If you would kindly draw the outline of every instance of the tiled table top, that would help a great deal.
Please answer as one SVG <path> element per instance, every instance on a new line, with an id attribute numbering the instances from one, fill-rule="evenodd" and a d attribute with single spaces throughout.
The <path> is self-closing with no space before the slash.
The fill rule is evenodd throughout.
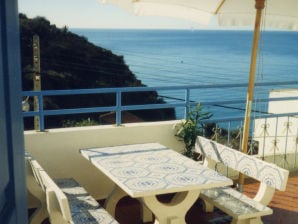
<path id="1" fill-rule="evenodd" d="M 142 197 L 150 195 L 154 195 L 177 192 L 231 185 L 232 180 L 208 168 L 203 166 L 192 160 L 158 143 L 148 143 L 142 144 L 127 145 L 99 148 L 80 149 L 81 154 L 112 180 L 129 195 L 132 197 Z"/>

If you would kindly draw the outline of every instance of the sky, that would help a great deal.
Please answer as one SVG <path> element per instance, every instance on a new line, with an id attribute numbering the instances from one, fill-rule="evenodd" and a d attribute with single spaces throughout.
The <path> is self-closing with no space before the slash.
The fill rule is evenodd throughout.
<path id="1" fill-rule="evenodd" d="M 62 27 L 66 26 L 70 28 L 127 28 L 136 29 L 140 28 L 149 29 L 187 29 L 200 28 L 200 25 L 194 23 L 189 21 L 165 17 L 147 16 L 136 16 L 118 7 L 108 4 L 103 4 L 96 0 L 18 0 L 19 8 L 19 12 L 26 14 L 30 18 L 38 16 L 42 16 L 48 19 L 50 22 L 58 27 Z"/>

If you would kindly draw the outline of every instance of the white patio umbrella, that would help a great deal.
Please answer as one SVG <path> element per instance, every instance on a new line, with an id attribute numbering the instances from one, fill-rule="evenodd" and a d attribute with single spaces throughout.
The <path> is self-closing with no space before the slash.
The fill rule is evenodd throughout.
<path id="1" fill-rule="evenodd" d="M 266 26 L 269 27 L 291 29 L 298 29 L 297 13 L 298 7 L 298 2 L 295 0 L 98 0 L 101 2 L 114 4 L 136 15 L 154 15 L 172 17 L 185 19 L 204 25 L 209 25 L 211 19 L 215 16 L 217 17 L 218 24 L 222 26 L 242 26 L 253 25 L 255 19 L 256 11 L 255 4 L 258 5 L 266 4 Z"/>
<path id="2" fill-rule="evenodd" d="M 244 126 L 242 142 L 242 151 L 247 154 L 247 148 L 251 113 L 254 90 L 254 86 L 258 45 L 262 16 L 264 13 L 264 19 L 266 22 L 266 27 L 293 30 L 298 30 L 298 0 L 100 0 L 104 3 L 111 3 L 119 6 L 137 15 L 153 15 L 173 17 L 185 19 L 199 23 L 199 24 L 208 25 L 214 16 L 219 26 L 253 26 L 254 23 L 254 31 L 249 78 Z M 243 183 L 243 177 L 241 177 L 240 183 Z"/>

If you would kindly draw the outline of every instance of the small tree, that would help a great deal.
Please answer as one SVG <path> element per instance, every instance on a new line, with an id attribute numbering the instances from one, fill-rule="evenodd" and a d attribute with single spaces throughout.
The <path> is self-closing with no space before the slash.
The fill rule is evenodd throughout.
<path id="1" fill-rule="evenodd" d="M 202 135 L 206 125 L 202 122 L 205 120 L 209 119 L 213 114 L 209 112 L 204 112 L 201 104 L 199 103 L 194 110 L 190 110 L 185 120 L 175 126 L 176 132 L 175 136 L 177 136 L 179 140 L 183 141 L 185 145 L 185 148 L 183 154 L 186 156 L 195 160 L 197 158 L 195 158 L 193 149 L 195 145 L 196 139 L 198 135 Z"/>

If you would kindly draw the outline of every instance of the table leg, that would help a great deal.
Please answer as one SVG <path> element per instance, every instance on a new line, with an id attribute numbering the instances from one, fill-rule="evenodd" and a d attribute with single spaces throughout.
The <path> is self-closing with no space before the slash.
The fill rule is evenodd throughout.
<path id="1" fill-rule="evenodd" d="M 145 206 L 143 202 L 142 204 L 142 200 L 140 203 L 141 207 L 141 215 L 143 223 L 152 222 L 153 220 L 153 215 L 150 209 Z"/>
<path id="2" fill-rule="evenodd" d="M 185 216 L 188 211 L 194 203 L 198 198 L 200 193 L 200 190 L 192 190 L 192 191 L 176 193 L 170 203 L 164 203 L 159 201 L 156 197 L 157 196 L 149 196 L 145 197 L 142 199 L 146 206 L 152 211 L 156 218 L 155 223 L 156 224 L 186 224 L 185 220 Z"/>
<path id="3" fill-rule="evenodd" d="M 114 189 L 105 201 L 104 207 L 109 213 L 111 215 L 115 218 L 115 214 L 117 203 L 124 197 L 128 195 L 120 188 L 116 185 L 115 185 Z"/>
<path id="4" fill-rule="evenodd" d="M 120 188 L 116 185 L 115 186 L 113 190 L 110 194 L 105 201 L 104 207 L 109 213 L 111 215 L 115 218 L 115 213 L 118 202 L 124 197 L 128 195 Z M 153 218 L 151 210 L 146 207 L 143 203 L 139 203 L 141 204 L 141 214 L 142 220 L 144 223 L 147 222 L 152 222 Z"/>

